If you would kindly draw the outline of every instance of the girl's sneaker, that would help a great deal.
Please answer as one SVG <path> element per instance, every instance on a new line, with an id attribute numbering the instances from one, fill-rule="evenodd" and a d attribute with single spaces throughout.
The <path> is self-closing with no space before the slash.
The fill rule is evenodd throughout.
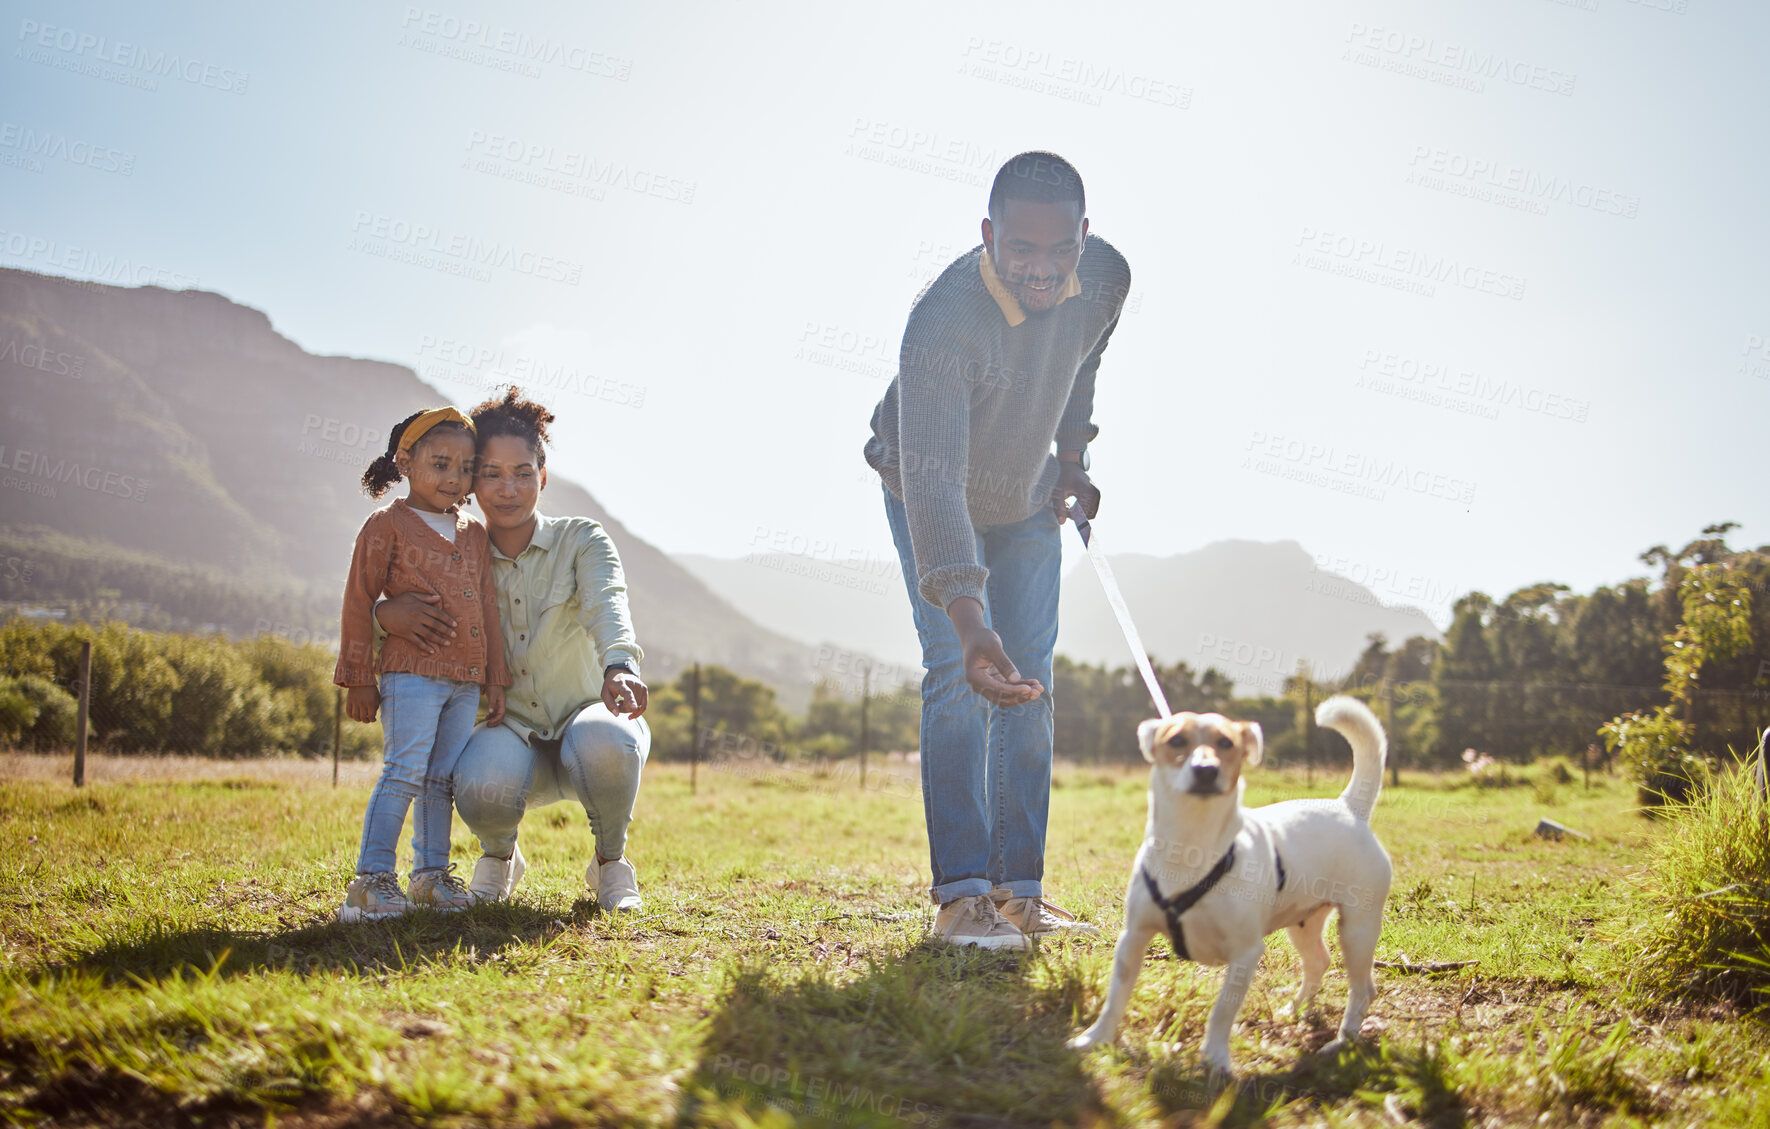
<path id="1" fill-rule="evenodd" d="M 454 865 L 450 864 L 447 868 L 414 873 L 411 881 L 409 900 L 413 906 L 428 906 L 444 912 L 459 912 L 472 906 L 477 900 L 473 894 L 455 873 Z"/>
<path id="2" fill-rule="evenodd" d="M 391 870 L 366 874 L 359 874 L 347 885 L 347 897 L 339 912 L 339 920 L 346 923 L 395 917 L 405 913 L 411 908 L 411 903 L 401 889 L 395 874 Z"/>

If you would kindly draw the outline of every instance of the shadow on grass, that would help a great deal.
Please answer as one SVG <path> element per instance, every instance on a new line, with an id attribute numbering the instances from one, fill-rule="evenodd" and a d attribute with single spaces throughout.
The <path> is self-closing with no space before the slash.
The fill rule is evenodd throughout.
<path id="1" fill-rule="evenodd" d="M 850 980 L 824 966 L 785 969 L 771 964 L 733 964 L 711 1020 L 699 1063 L 684 1083 L 679 1125 L 732 1124 L 784 1114 L 799 1125 L 987 1126 L 1074 1124 L 1103 1108 L 1093 1080 L 1083 1071 L 1081 1056 L 1065 1048 L 1085 985 L 1023 955 L 962 950 L 926 939 L 899 956 L 875 958 Z"/>
<path id="2" fill-rule="evenodd" d="M 1445 1129 L 1463 1129 L 1471 1118 L 1448 1075 L 1446 1061 L 1438 1049 L 1411 1051 L 1387 1040 L 1362 1043 L 1332 1059 L 1312 1053 L 1332 1036 L 1324 1030 L 1287 1070 L 1241 1073 L 1226 1082 L 1212 1077 L 1194 1054 L 1183 1053 L 1155 1065 L 1147 1076 L 1147 1089 L 1166 1115 L 1194 1114 L 1212 1125 L 1233 1129 L 1266 1124 L 1276 1111 L 1302 1102 L 1319 1112 L 1339 1106 L 1353 1096 L 1378 1099 L 1386 1116 L 1398 1123 Z"/>
<path id="3" fill-rule="evenodd" d="M 251 931 L 207 927 L 175 928 L 155 919 L 138 922 L 133 931 L 85 954 L 33 968 L 31 974 L 97 973 L 109 981 L 160 981 L 194 972 L 217 973 L 224 978 L 274 971 L 291 971 L 301 975 L 374 975 L 418 966 L 440 957 L 478 961 L 496 958 L 503 950 L 533 942 L 543 942 L 604 915 L 594 900 L 584 898 L 565 913 L 519 903 L 484 904 L 454 914 L 423 909 L 386 921 L 345 924 L 332 919 L 283 930 Z"/>

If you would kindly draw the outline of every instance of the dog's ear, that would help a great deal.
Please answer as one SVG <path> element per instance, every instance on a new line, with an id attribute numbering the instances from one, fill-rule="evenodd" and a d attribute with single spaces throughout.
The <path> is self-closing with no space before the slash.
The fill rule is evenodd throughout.
<path id="1" fill-rule="evenodd" d="M 1148 719 L 1139 724 L 1137 733 L 1140 749 L 1145 759 L 1154 764 L 1152 751 L 1155 739 L 1162 726 L 1162 719 Z"/>
<path id="2" fill-rule="evenodd" d="M 1258 766 L 1263 758 L 1263 731 L 1258 722 L 1242 723 L 1241 730 L 1242 739 L 1247 749 L 1245 763 L 1250 766 Z"/>

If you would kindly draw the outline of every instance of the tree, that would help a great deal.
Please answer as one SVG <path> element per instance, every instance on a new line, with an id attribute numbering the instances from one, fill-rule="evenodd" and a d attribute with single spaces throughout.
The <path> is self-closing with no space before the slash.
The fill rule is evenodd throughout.
<path id="1" fill-rule="evenodd" d="M 1691 543 L 1676 563 L 1685 564 L 1677 591 L 1683 611 L 1682 621 L 1665 639 L 1664 689 L 1671 701 L 1650 711 L 1621 714 L 1598 730 L 1608 748 L 1619 753 L 1636 776 L 1645 804 L 1684 799 L 1702 778 L 1707 762 L 1715 759 L 1715 750 L 1700 751 L 1691 717 L 1696 710 L 1698 685 L 1705 668 L 1750 652 L 1753 634 L 1751 593 L 1727 557 L 1724 544 L 1711 540 Z M 1726 528 L 1711 526 L 1706 532 Z"/>

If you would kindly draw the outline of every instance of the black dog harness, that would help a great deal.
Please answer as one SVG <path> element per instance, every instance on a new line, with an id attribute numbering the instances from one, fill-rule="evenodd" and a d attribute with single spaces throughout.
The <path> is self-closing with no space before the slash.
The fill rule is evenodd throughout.
<path id="1" fill-rule="evenodd" d="M 1164 913 L 1172 946 L 1177 957 L 1182 960 L 1192 960 L 1185 941 L 1181 917 L 1211 891 L 1234 866 L 1235 848 L 1232 842 L 1227 852 L 1198 883 L 1165 899 L 1146 863 L 1141 869 L 1142 877 L 1151 898 Z M 1274 857 L 1278 890 L 1282 892 L 1285 884 L 1285 872 L 1282 860 L 1275 848 Z"/>

